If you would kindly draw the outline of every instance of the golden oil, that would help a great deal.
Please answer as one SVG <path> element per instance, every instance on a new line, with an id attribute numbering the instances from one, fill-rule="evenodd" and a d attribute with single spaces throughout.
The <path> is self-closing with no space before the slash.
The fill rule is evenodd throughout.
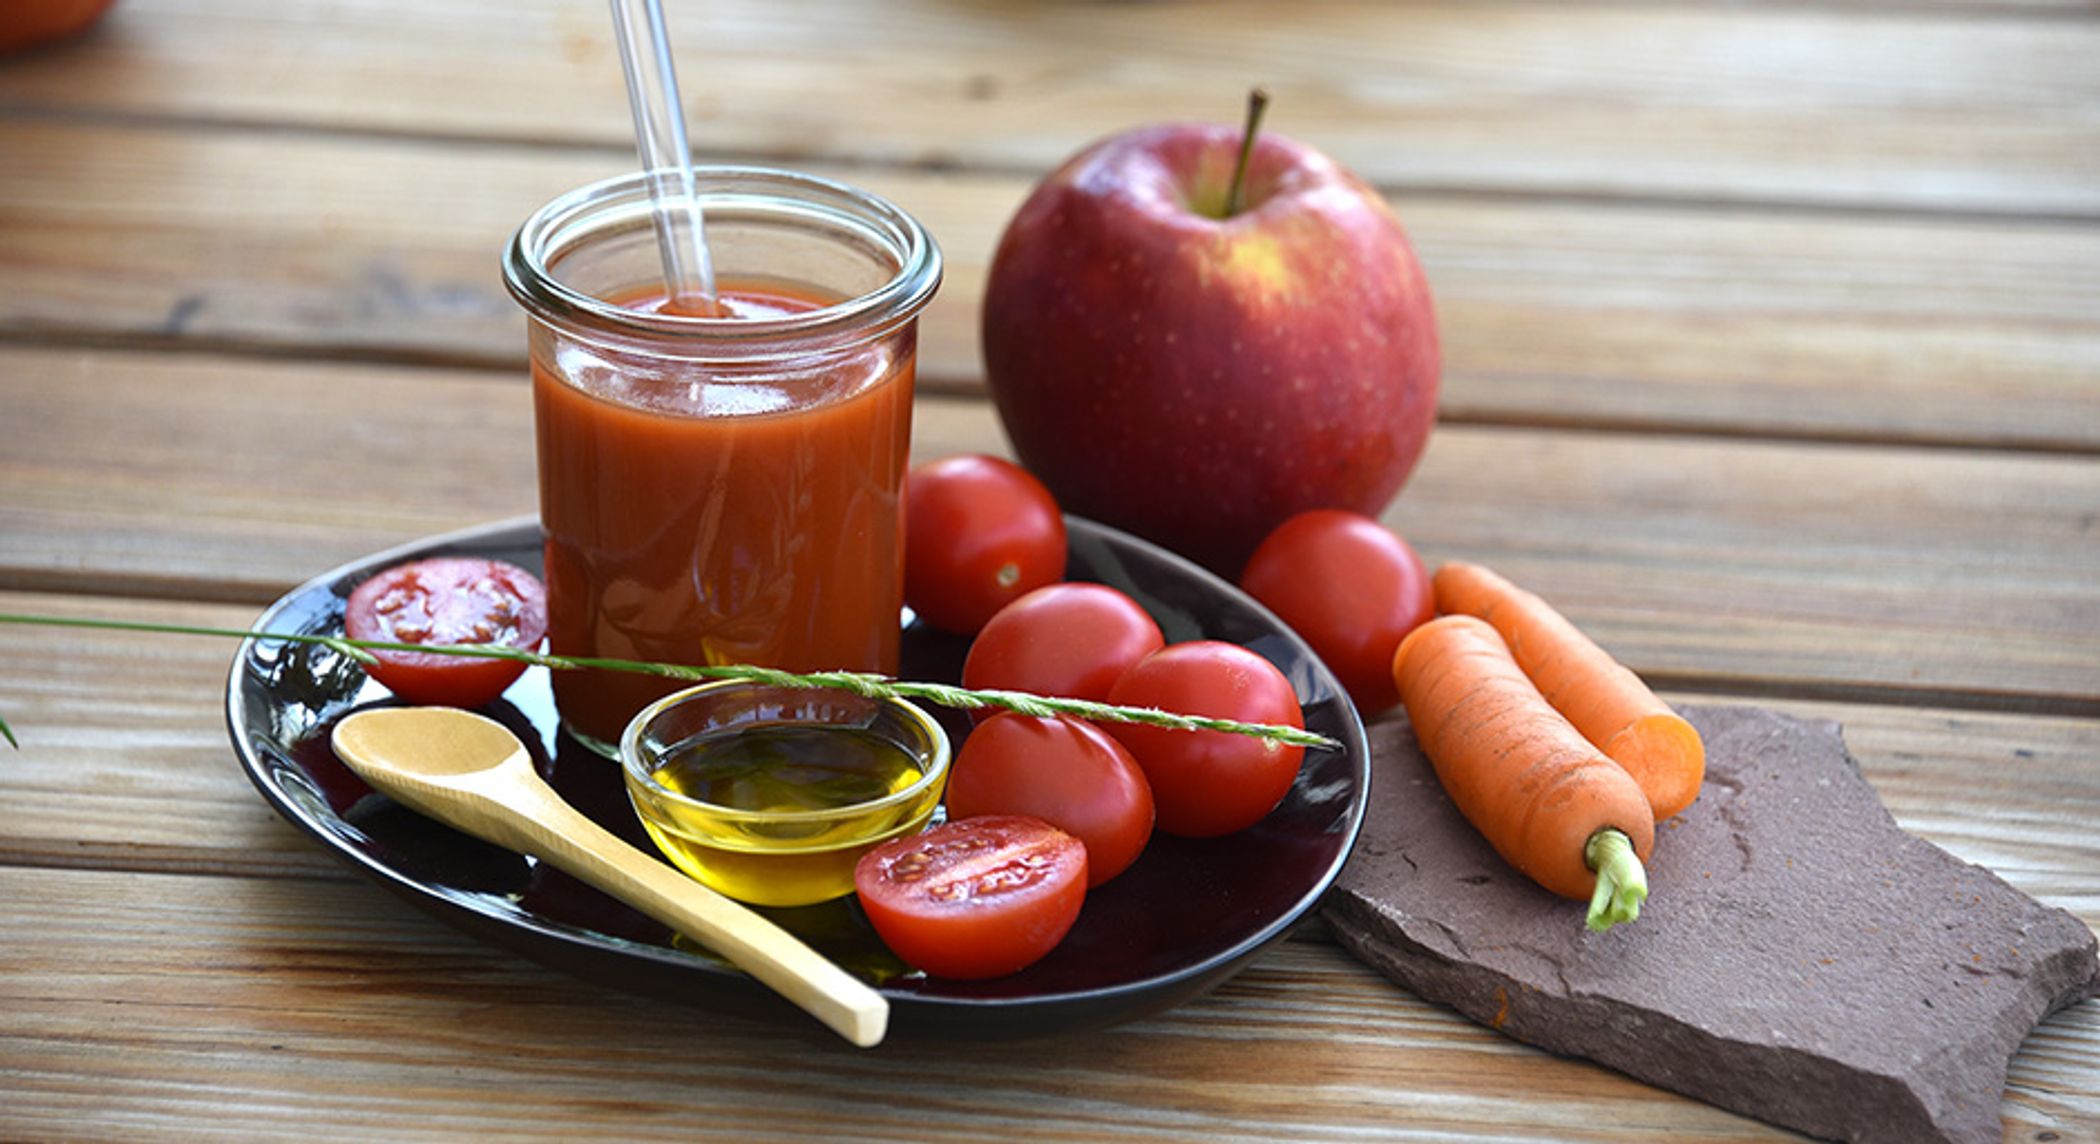
<path id="1" fill-rule="evenodd" d="M 783 722 L 742 724 L 698 734 L 661 752 L 649 770 L 650 784 L 629 784 L 641 820 L 661 851 L 686 873 L 730 897 L 757 905 L 803 906 L 851 893 L 854 865 L 862 854 L 885 839 L 921 830 L 937 807 L 943 783 L 927 781 L 925 757 L 869 727 L 846 724 Z"/>

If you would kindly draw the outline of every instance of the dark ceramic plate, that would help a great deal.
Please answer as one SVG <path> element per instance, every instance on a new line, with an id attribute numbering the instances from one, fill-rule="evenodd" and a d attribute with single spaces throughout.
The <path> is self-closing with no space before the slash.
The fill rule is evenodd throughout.
<path id="1" fill-rule="evenodd" d="M 1335 877 L 1357 837 L 1368 791 L 1369 761 L 1362 725 L 1338 683 L 1301 640 L 1235 588 L 1174 555 L 1109 528 L 1073 519 L 1069 577 L 1110 583 L 1133 596 L 1157 619 L 1170 642 L 1207 637 L 1246 645 L 1281 666 L 1298 690 L 1308 727 L 1342 742 L 1343 750 L 1310 751 L 1285 801 L 1259 825 L 1226 838 L 1197 841 L 1156 835 L 1136 865 L 1089 896 L 1079 922 L 1052 955 L 1021 973 L 986 982 L 948 982 L 916 974 L 887 954 L 850 898 L 822 906 L 764 911 L 879 988 L 891 1000 L 893 1036 L 929 1034 L 991 1039 L 1038 1035 L 1107 1024 L 1159 1011 L 1220 983 L 1309 912 Z M 232 738 L 249 777 L 276 810 L 365 874 L 481 939 L 604 985 L 761 1017 L 795 1013 L 765 988 L 662 926 L 566 875 L 429 821 L 373 792 L 335 758 L 327 740 L 335 721 L 360 706 L 393 702 L 355 663 L 317 646 L 249 641 L 234 660 L 227 711 Z M 518 731 L 555 787 L 580 809 L 648 852 L 650 846 L 625 796 L 617 767 L 559 733 L 545 671 L 534 668 L 484 712 Z M 538 570 L 541 548 L 536 521 L 519 519 L 374 555 L 319 577 L 278 600 L 259 623 L 268 630 L 338 633 L 347 594 L 366 576 L 400 561 L 438 554 L 486 555 Z M 914 623 L 905 631 L 904 676 L 953 681 L 967 642 Z M 970 724 L 955 712 L 938 711 L 958 745 Z"/>

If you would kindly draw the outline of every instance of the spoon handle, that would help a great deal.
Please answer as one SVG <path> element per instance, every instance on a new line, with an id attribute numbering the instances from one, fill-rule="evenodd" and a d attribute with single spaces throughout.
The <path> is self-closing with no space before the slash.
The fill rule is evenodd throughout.
<path id="1" fill-rule="evenodd" d="M 531 800 L 504 800 L 514 815 L 514 846 L 616 897 L 703 944 L 829 1026 L 857 1046 L 868 1047 L 880 1042 L 886 1031 L 889 1004 L 879 993 L 764 917 L 640 851 L 573 808 L 544 783 L 535 782 L 522 790 Z"/>

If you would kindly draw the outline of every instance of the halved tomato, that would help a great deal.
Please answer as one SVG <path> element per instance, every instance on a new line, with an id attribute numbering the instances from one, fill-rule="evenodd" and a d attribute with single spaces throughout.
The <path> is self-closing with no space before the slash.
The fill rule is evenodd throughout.
<path id="1" fill-rule="evenodd" d="M 353 639 L 412 644 L 478 644 L 535 650 L 546 634 L 546 589 L 534 575 L 506 562 L 479 558 L 439 557 L 393 566 L 354 588 L 346 605 L 345 634 Z M 378 662 L 367 669 L 372 676 L 408 703 L 476 707 L 494 700 L 522 673 L 526 664 L 513 660 L 398 650 L 373 651 Z"/>
<path id="2" fill-rule="evenodd" d="M 903 960 L 933 976 L 964 980 L 990 978 L 1018 971 L 1046 956 L 1073 926 L 1083 903 L 1087 879 L 1087 853 L 1080 840 L 1038 819 L 1020 816 L 990 816 L 950 822 L 918 835 L 891 840 L 866 853 L 856 865 L 855 884 L 862 907 L 884 943 Z"/>

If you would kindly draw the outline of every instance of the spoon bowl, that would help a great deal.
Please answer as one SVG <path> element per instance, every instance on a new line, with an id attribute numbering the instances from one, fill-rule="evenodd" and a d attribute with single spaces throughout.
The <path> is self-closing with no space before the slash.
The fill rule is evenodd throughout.
<path id="1" fill-rule="evenodd" d="M 536 774 L 524 745 L 506 727 L 473 712 L 443 707 L 370 708 L 338 722 L 331 741 L 342 762 L 378 791 L 420 813 L 501 847 L 542 860 L 600 889 L 712 949 L 853 1042 L 864 1047 L 879 1043 L 887 1029 L 888 1003 L 880 994 L 760 915 L 698 883 L 630 845 L 567 804 Z"/>
<path id="2" fill-rule="evenodd" d="M 473 774 L 508 766 L 532 767 L 518 736 L 494 720 L 457 709 L 438 707 L 403 707 L 368 710 L 345 719 L 334 732 L 333 743 L 339 753 L 350 752 L 362 760 L 362 768 L 385 772 L 394 782 L 419 785 L 443 785 Z"/>

